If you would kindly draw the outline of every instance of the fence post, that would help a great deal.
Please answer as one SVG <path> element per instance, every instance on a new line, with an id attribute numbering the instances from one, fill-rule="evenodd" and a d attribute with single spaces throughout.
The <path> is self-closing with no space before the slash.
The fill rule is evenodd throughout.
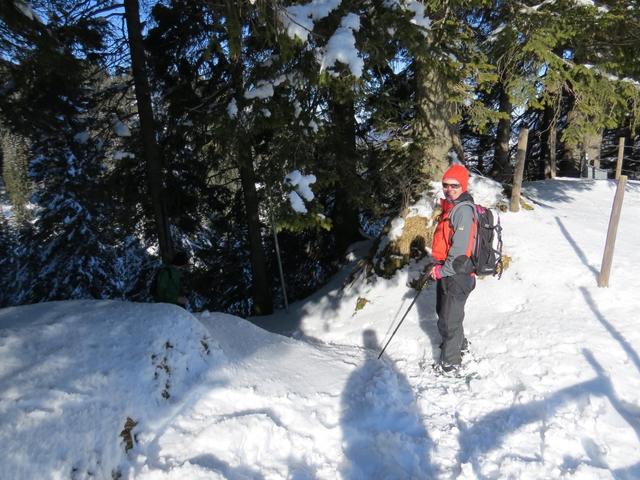
<path id="1" fill-rule="evenodd" d="M 627 176 L 621 175 L 617 183 L 617 187 L 612 208 L 607 235 L 600 273 L 598 279 L 598 287 L 608 287 L 614 249 L 617 231 L 624 195 L 625 188 L 627 180 Z"/>
<path id="2" fill-rule="evenodd" d="M 525 160 L 527 148 L 528 136 L 528 128 L 522 128 L 519 133 L 518 146 L 516 158 L 516 163 L 510 205 L 510 212 L 518 212 L 520 207 L 520 197 L 522 181 L 523 181 Z"/>
<path id="3" fill-rule="evenodd" d="M 620 179 L 620 177 L 622 170 L 623 158 L 624 154 L 625 142 L 625 137 L 620 137 L 619 140 L 618 153 L 616 166 L 615 177 L 616 180 Z"/>

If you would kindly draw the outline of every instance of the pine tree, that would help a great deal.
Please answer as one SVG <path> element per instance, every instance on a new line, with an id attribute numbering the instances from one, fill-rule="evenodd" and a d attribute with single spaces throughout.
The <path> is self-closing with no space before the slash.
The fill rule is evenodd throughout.
<path id="1" fill-rule="evenodd" d="M 152 68 L 166 99 L 166 109 L 159 114 L 169 127 L 162 142 L 177 155 L 166 154 L 167 170 L 176 174 L 168 175 L 168 183 L 178 190 L 177 203 L 168 206 L 171 215 L 185 219 L 192 217 L 190 226 L 184 220 L 178 230 L 191 236 L 207 232 L 214 235 L 224 235 L 209 219 L 215 216 L 236 214 L 238 206 L 244 211 L 230 228 L 241 228 L 246 237 L 252 273 L 245 280 L 252 284 L 254 313 L 271 313 L 272 297 L 268 265 L 264 251 L 260 210 L 262 201 L 261 194 L 256 188 L 256 183 L 263 181 L 256 169 L 259 163 L 255 157 L 255 140 L 258 132 L 253 129 L 254 119 L 242 112 L 251 103 L 245 93 L 251 88 L 252 72 L 256 62 L 248 43 L 254 36 L 244 33 L 256 23 L 257 9 L 248 2 L 227 2 L 220 5 L 198 4 L 175 1 L 167 5 L 157 5 L 152 11 L 157 23 L 150 33 Z M 180 187 L 187 178 L 195 179 L 198 196 L 191 197 Z M 183 202 L 192 202 L 191 207 L 200 210 L 202 216 L 192 216 Z M 241 111 L 239 115 L 230 115 L 232 105 Z M 211 198 L 212 194 L 231 198 L 231 202 L 222 198 Z M 202 172 L 198 180 L 194 178 L 193 170 Z M 184 56 L 185 49 L 192 51 L 189 57 Z M 212 238 L 210 242 L 214 244 L 219 240 Z"/>
<path id="2" fill-rule="evenodd" d="M 9 80 L 0 102 L 0 113 L 3 123 L 11 134 L 28 139 L 28 175 L 33 187 L 33 220 L 13 236 L 14 260 L 11 264 L 12 274 L 3 277 L 3 281 L 11 280 L 8 291 L 12 292 L 6 302 L 16 304 L 57 299 L 123 297 L 122 281 L 115 272 L 116 259 L 114 246 L 118 244 L 117 229 L 113 229 L 111 202 L 104 182 L 106 141 L 99 134 L 110 129 L 95 107 L 98 96 L 94 85 L 96 72 L 101 71 L 99 51 L 103 49 L 102 39 L 105 32 L 105 23 L 99 20 L 77 16 L 78 10 L 73 2 L 51 4 L 46 28 L 36 20 L 10 24 L 12 29 L 4 32 L 25 45 L 24 49 L 16 50 L 10 61 L 3 64 Z"/>
<path id="3" fill-rule="evenodd" d="M 103 160 L 100 144 L 94 140 L 78 144 L 73 131 L 67 130 L 68 135 L 44 138 L 34 146 L 35 157 L 30 164 L 32 179 L 44 187 L 36 193 L 37 217 L 33 235 L 29 243 L 32 247 L 31 255 L 34 266 L 40 274 L 32 286 L 32 301 L 76 298 L 108 298 L 113 296 L 115 290 L 111 270 L 115 260 L 105 207 L 108 201 L 101 179 Z"/>
<path id="4" fill-rule="evenodd" d="M 27 173 L 28 167 L 28 154 L 29 148 L 26 139 L 19 136 L 8 131 L 0 132 L 0 149 L 2 157 L 2 177 L 9 200 L 11 204 L 15 223 L 19 225 L 28 219 L 28 212 L 27 205 L 32 188 L 29 181 Z"/>
<path id="5" fill-rule="evenodd" d="M 558 166 L 562 174 L 580 175 L 584 160 L 599 161 L 602 138 L 605 129 L 614 128 L 622 123 L 627 114 L 628 101 L 638 94 L 625 88 L 617 75 L 622 72 L 611 61 L 609 43 L 626 42 L 624 35 L 612 42 L 611 16 L 619 18 L 622 2 L 614 2 L 611 7 L 603 8 L 572 2 L 567 2 L 526 9 L 524 13 L 535 27 L 528 39 L 525 50 L 543 74 L 529 82 L 530 87 L 524 91 L 531 107 L 538 109 L 554 109 L 553 113 L 547 111 L 547 124 L 558 127 L 561 131 L 563 159 Z M 547 142 L 553 142 L 555 138 L 547 137 Z M 549 152 L 552 147 L 548 146 L 544 149 Z M 602 43 L 604 37 L 609 39 Z"/>
<path id="6" fill-rule="evenodd" d="M 165 261 L 169 261 L 173 256 L 173 244 L 165 207 L 166 195 L 163 191 L 161 154 L 156 137 L 156 129 L 151 101 L 151 91 L 149 86 L 140 21 L 138 0 L 125 0 L 124 5 L 128 34 L 128 41 L 131 60 L 131 67 L 134 80 L 138 114 L 140 119 L 140 130 L 146 167 L 147 184 L 156 228 L 160 252 Z"/>

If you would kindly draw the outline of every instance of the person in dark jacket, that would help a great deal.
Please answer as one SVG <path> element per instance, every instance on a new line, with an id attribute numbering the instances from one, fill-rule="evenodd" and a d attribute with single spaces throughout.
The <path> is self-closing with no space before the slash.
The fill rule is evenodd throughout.
<path id="1" fill-rule="evenodd" d="M 471 257 L 475 241 L 476 225 L 474 219 L 473 198 L 467 191 L 469 174 L 465 167 L 455 163 L 443 175 L 442 185 L 445 196 L 441 201 L 442 211 L 433 237 L 432 254 L 437 263 L 428 273 L 437 283 L 436 309 L 438 317 L 438 329 L 442 338 L 440 361 L 435 366 L 437 372 L 447 374 L 456 374 L 462 362 L 462 353 L 468 346 L 463 326 L 465 302 L 476 284 Z"/>
<path id="2" fill-rule="evenodd" d="M 184 252 L 177 252 L 170 263 L 164 266 L 160 271 L 158 275 L 156 287 L 155 297 L 158 302 L 167 303 L 171 303 L 183 306 L 187 306 L 188 300 L 183 294 L 182 277 L 183 272 L 187 267 L 190 261 Z"/>

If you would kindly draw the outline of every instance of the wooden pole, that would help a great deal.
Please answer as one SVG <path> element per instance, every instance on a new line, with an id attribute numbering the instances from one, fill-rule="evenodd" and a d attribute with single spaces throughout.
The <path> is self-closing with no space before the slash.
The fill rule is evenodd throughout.
<path id="1" fill-rule="evenodd" d="M 280 280 L 284 298 L 285 305 L 285 309 L 288 313 L 288 300 L 285 281 L 284 278 L 283 270 L 280 251 L 275 220 L 272 212 L 271 217 L 272 228 L 276 253 L 279 271 Z"/>
<path id="2" fill-rule="evenodd" d="M 608 287 L 614 249 L 617 231 L 624 195 L 625 188 L 627 180 L 627 176 L 621 175 L 618 181 L 617 187 L 612 208 L 605 246 L 600 274 L 598 280 L 598 287 Z"/>
<path id="3" fill-rule="evenodd" d="M 619 180 L 621 175 L 623 160 L 625 144 L 625 137 L 620 137 L 619 140 L 618 154 L 617 159 L 615 175 L 615 180 Z"/>
<path id="4" fill-rule="evenodd" d="M 555 124 L 555 120 L 550 132 L 549 141 L 549 167 L 550 171 L 548 179 L 555 179 L 557 174 L 556 147 L 557 139 L 557 134 Z"/>
<path id="5" fill-rule="evenodd" d="M 528 128 L 522 128 L 519 133 L 518 146 L 516 158 L 516 163 L 510 206 L 510 212 L 518 212 L 520 207 L 520 198 L 522 181 L 523 181 L 525 161 L 528 138 Z"/>
<path id="6" fill-rule="evenodd" d="M 288 300 L 285 281 L 284 276 L 282 263 L 277 232 L 277 226 L 273 209 L 270 198 L 271 189 L 267 182 L 267 203 L 270 217 L 271 221 L 271 226 L 273 235 L 276 254 L 279 272 L 279 275 L 284 299 L 285 309 L 288 314 Z"/>

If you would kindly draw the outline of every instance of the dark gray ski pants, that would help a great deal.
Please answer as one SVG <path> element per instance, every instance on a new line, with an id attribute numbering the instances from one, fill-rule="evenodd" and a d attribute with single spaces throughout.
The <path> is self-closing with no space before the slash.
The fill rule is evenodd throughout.
<path id="1" fill-rule="evenodd" d="M 438 315 L 438 321 L 437 325 L 442 339 L 440 362 L 458 366 L 461 362 L 461 348 L 465 337 L 463 326 L 465 303 L 470 293 L 475 287 L 476 281 L 474 276 L 462 272 L 448 277 L 444 277 L 437 281 L 436 311 Z"/>

